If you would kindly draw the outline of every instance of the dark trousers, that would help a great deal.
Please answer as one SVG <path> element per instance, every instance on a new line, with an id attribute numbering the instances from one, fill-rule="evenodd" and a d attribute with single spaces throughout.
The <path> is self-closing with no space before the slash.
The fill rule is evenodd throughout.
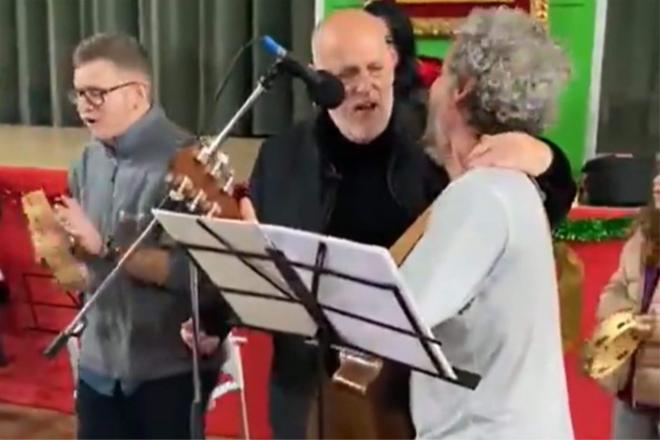
<path id="1" fill-rule="evenodd" d="M 272 438 L 277 440 L 284 439 L 302 439 L 306 438 L 306 432 L 312 401 L 315 395 L 316 383 L 312 381 L 304 383 L 304 386 L 288 386 L 272 381 L 270 382 L 269 409 L 269 420 L 272 432 Z"/>
<path id="2" fill-rule="evenodd" d="M 124 395 L 118 385 L 113 396 L 107 396 L 97 392 L 83 381 L 78 382 L 76 405 L 78 424 L 77 438 L 82 439 L 145 439 L 150 438 L 169 439 L 190 438 L 191 405 L 194 397 L 192 374 L 189 373 L 146 382 L 130 395 Z M 202 389 L 202 402 L 204 409 L 218 377 L 218 371 L 201 373 Z"/>

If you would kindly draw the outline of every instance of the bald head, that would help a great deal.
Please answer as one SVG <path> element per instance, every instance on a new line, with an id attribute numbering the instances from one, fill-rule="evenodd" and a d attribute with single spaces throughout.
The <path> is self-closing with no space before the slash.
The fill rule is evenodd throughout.
<path id="1" fill-rule="evenodd" d="M 389 42 L 389 34 L 386 22 L 360 9 L 347 9 L 336 12 L 328 17 L 317 27 L 312 40 L 312 49 L 315 68 L 325 70 L 337 76 L 343 83 L 346 93 L 346 99 L 340 107 L 329 112 L 336 126 L 345 137 L 354 142 L 361 144 L 369 143 L 384 131 L 392 114 L 394 73 L 397 61 L 396 51 Z"/>
<path id="2" fill-rule="evenodd" d="M 368 45 L 374 48 L 378 47 L 382 50 L 386 49 L 388 45 L 389 32 L 384 21 L 360 9 L 345 9 L 333 13 L 320 23 L 313 34 L 312 43 L 312 52 L 315 65 L 322 64 L 325 59 L 335 56 L 344 49 L 356 44 Z"/>

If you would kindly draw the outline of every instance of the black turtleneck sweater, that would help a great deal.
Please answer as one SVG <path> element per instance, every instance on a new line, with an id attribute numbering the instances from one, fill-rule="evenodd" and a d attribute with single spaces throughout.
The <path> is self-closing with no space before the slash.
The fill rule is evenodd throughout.
<path id="1" fill-rule="evenodd" d="M 322 129 L 321 146 L 323 152 L 332 164 L 339 177 L 339 181 L 335 201 L 325 233 L 334 236 L 368 244 L 390 247 L 403 233 L 411 222 L 410 216 L 395 200 L 390 189 L 387 177 L 393 151 L 402 140 L 396 133 L 392 122 L 381 135 L 368 144 L 356 144 L 346 139 L 339 131 L 329 118 L 325 116 L 319 123 L 323 125 Z"/>
<path id="2" fill-rule="evenodd" d="M 321 130 L 319 141 L 322 153 L 330 161 L 339 177 L 335 201 L 325 233 L 333 236 L 347 239 L 366 244 L 382 246 L 388 248 L 402 235 L 414 219 L 395 199 L 388 182 L 388 171 L 391 165 L 392 155 L 408 139 L 396 130 L 396 118 L 390 118 L 390 124 L 382 134 L 368 144 L 357 144 L 350 141 L 343 136 L 327 115 L 320 117 L 317 128 Z M 401 374 L 391 376 L 388 383 L 391 401 L 399 403 L 407 408 L 408 396 L 406 385 L 408 378 L 407 372 L 397 364 L 389 367 L 395 369 Z M 339 367 L 339 360 L 334 356 L 326 356 L 326 371 L 333 372 Z"/>

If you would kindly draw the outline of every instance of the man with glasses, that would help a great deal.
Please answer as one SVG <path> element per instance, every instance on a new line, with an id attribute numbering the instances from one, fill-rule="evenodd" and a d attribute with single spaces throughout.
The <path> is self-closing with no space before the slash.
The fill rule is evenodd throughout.
<path id="1" fill-rule="evenodd" d="M 364 243 L 390 247 L 448 184 L 451 170 L 439 166 L 426 155 L 409 121 L 410 116 L 401 98 L 395 96 L 393 87 L 398 56 L 384 21 L 363 11 L 347 9 L 334 13 L 315 30 L 312 43 L 314 65 L 339 77 L 346 88 L 346 100 L 337 108 L 329 111 L 319 110 L 316 116 L 265 142 L 261 148 L 251 179 L 250 194 L 259 221 L 323 233 Z M 565 216 L 576 192 L 568 161 L 559 148 L 522 133 L 505 133 L 497 136 L 484 136 L 471 157 L 462 164 L 469 167 L 487 164 L 522 170 L 535 179 L 546 195 L 545 207 L 552 223 Z M 275 336 L 270 388 L 270 419 L 274 438 L 304 438 L 309 406 L 315 393 L 317 367 L 315 349 L 297 336 Z M 399 394 L 392 388 L 393 398 L 406 408 L 407 392 L 406 388 Z M 404 374 L 402 384 L 407 385 Z"/>
<path id="2" fill-rule="evenodd" d="M 69 95 L 92 138 L 70 173 L 69 185 L 72 198 L 64 197 L 56 213 L 73 239 L 87 283 L 79 288 L 87 293 L 92 292 L 116 265 L 120 253 L 151 218 L 151 209 L 158 205 L 166 192 L 165 177 L 169 158 L 191 137 L 168 119 L 161 108 L 152 102 L 152 86 L 149 62 L 145 53 L 136 40 L 127 36 L 101 34 L 82 41 L 74 52 L 74 89 Z M 151 237 L 128 261 L 124 269 L 87 315 L 86 325 L 82 333 L 76 403 L 79 438 L 190 438 L 190 408 L 193 396 L 190 353 L 178 336 L 180 327 L 190 314 L 188 262 L 182 250 L 165 247 L 160 237 Z M 217 378 L 221 358 L 217 350 L 202 363 L 205 402 Z M 206 302 L 220 296 L 216 294 L 203 297 Z"/>

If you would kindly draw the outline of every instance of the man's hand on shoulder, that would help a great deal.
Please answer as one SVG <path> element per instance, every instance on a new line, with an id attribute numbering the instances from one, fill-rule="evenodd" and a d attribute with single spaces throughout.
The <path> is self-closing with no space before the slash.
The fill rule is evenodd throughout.
<path id="1" fill-rule="evenodd" d="M 468 157 L 467 164 L 468 168 L 485 167 L 499 167 L 519 170 L 535 178 L 545 172 L 551 165 L 553 158 L 553 150 L 542 141 L 524 133 L 518 132 L 509 132 L 496 135 L 483 135 L 479 143 L 472 151 Z"/>

